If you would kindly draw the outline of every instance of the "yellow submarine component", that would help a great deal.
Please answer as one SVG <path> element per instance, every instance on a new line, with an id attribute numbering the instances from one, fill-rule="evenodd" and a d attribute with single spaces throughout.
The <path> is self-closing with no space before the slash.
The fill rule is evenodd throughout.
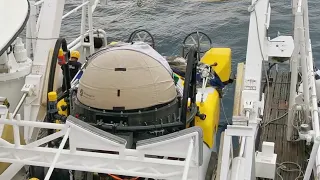
<path id="1" fill-rule="evenodd" d="M 58 113 L 59 114 L 64 116 L 68 116 L 68 113 L 67 108 L 63 108 L 68 106 L 67 105 L 67 104 L 63 98 L 62 100 L 61 100 L 57 103 Z"/>
<path id="2" fill-rule="evenodd" d="M 55 92 L 49 92 L 48 95 L 48 100 L 51 102 L 53 102 L 57 100 L 57 93 Z"/>
<path id="3" fill-rule="evenodd" d="M 200 101 L 195 102 L 199 108 L 199 112 L 206 115 L 206 119 L 202 120 L 198 117 L 195 118 L 195 126 L 198 126 L 202 128 L 203 132 L 203 139 L 206 144 L 211 148 L 213 147 L 215 138 L 215 134 L 216 134 L 219 122 L 220 116 L 220 100 L 218 91 L 214 89 L 212 92 L 210 92 L 202 104 Z"/>
<path id="4" fill-rule="evenodd" d="M 58 113 L 59 115 L 68 116 L 67 108 L 63 108 L 67 106 L 67 104 L 63 98 L 62 101 L 61 99 L 58 103 L 57 101 L 57 105 Z M 54 92 L 49 92 L 48 95 L 48 100 L 51 102 L 56 102 L 57 100 L 57 93 L 53 91 Z"/>
<path id="5" fill-rule="evenodd" d="M 219 94 L 217 90 L 212 88 L 212 90 L 207 87 L 207 94 L 203 95 L 207 97 L 201 103 L 199 98 L 196 103 L 199 108 L 199 112 L 206 115 L 206 119 L 202 120 L 198 117 L 195 118 L 195 126 L 201 127 L 203 131 L 203 139 L 206 144 L 211 148 L 212 148 L 214 144 L 215 136 L 219 124 L 220 116 L 220 99 Z M 201 62 L 210 65 L 217 63 L 217 65 L 213 67 L 214 70 L 221 80 L 223 82 L 228 81 L 230 77 L 231 71 L 231 48 L 212 48 L 208 51 L 207 51 L 201 60 Z M 176 75 L 179 79 L 181 85 L 185 84 L 184 83 L 181 76 Z"/>
<path id="6" fill-rule="evenodd" d="M 199 112 L 206 115 L 206 118 L 203 120 L 196 116 L 195 119 L 195 126 L 198 126 L 202 128 L 203 132 L 203 141 L 207 144 L 209 148 L 212 148 L 214 144 L 215 140 L 215 134 L 216 134 L 219 123 L 220 115 L 220 100 L 218 91 L 216 89 L 212 88 L 208 93 L 206 97 L 202 103 L 197 99 L 196 104 L 199 108 Z M 187 104 L 190 105 L 190 102 Z M 187 125 L 188 129 L 189 125 Z"/>
<path id="7" fill-rule="evenodd" d="M 201 60 L 201 62 L 209 65 L 214 65 L 212 64 L 217 63 L 217 65 L 215 66 L 213 66 L 213 71 L 214 70 L 221 80 L 223 82 L 225 82 L 229 80 L 231 72 L 231 57 L 232 59 L 231 53 L 231 49 L 229 48 L 211 48 L 210 50 L 205 53 Z"/>
<path id="8" fill-rule="evenodd" d="M 67 106 L 67 104 L 64 99 L 63 99 L 58 102 L 57 101 L 57 94 L 54 90 L 53 92 L 49 92 L 48 94 L 48 98 L 49 102 L 56 103 L 56 107 L 58 111 L 58 113 L 59 115 L 68 116 L 67 108 L 62 108 Z M 57 124 L 61 124 L 61 121 L 57 119 L 56 121 L 55 119 L 55 123 Z M 57 132 L 61 130 L 56 130 L 56 132 Z"/>

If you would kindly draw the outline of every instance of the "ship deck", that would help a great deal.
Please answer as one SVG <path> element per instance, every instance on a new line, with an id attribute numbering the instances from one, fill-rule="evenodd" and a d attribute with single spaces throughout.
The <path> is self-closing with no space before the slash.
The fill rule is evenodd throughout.
<path id="1" fill-rule="evenodd" d="M 286 126 L 288 115 L 288 107 L 290 92 L 290 72 L 287 72 L 288 68 L 286 68 L 286 71 L 275 71 L 277 70 L 270 71 L 269 80 L 269 86 L 266 86 L 265 91 L 265 105 L 263 121 L 264 121 L 264 125 L 262 125 L 260 140 L 258 150 L 261 151 L 261 145 L 263 141 L 274 142 L 275 144 L 275 152 L 277 155 L 277 172 L 280 174 L 276 174 L 275 180 L 293 180 L 299 176 L 299 172 L 297 165 L 287 164 L 282 164 L 286 166 L 283 171 L 281 168 L 281 163 L 288 162 L 293 162 L 298 164 L 301 166 L 301 170 L 304 171 L 307 165 L 307 160 L 309 157 L 308 153 L 310 153 L 312 146 L 306 146 L 304 141 L 298 141 L 288 142 L 286 139 Z M 262 90 L 266 83 L 266 78 L 262 84 Z M 297 139 L 297 132 L 293 132 L 295 133 L 294 138 Z M 288 169 L 296 169 L 295 171 L 291 171 Z M 267 88 L 269 88 L 269 92 L 268 94 Z M 279 176 L 281 174 L 282 178 Z"/>

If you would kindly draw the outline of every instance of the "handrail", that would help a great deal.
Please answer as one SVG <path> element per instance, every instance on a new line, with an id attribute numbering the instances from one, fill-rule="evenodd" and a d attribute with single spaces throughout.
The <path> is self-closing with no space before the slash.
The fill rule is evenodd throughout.
<path id="1" fill-rule="evenodd" d="M 64 15 L 62 16 L 62 20 L 63 19 L 76 12 L 81 8 L 91 2 L 89 1 L 87 1 L 83 3 L 75 8 Z"/>
<path id="2" fill-rule="evenodd" d="M 44 0 L 39 0 L 41 1 L 38 1 L 33 5 L 37 6 L 42 5 L 44 2 Z"/>
<path id="3" fill-rule="evenodd" d="M 89 38 L 90 42 L 93 42 L 93 32 L 93 28 L 92 15 L 96 8 L 98 3 L 99 3 L 99 0 L 89 1 L 91 0 L 83 0 L 81 4 L 73 9 L 62 16 L 62 19 L 66 19 L 65 18 L 82 9 L 81 24 L 81 31 L 80 35 L 76 38 L 69 44 L 68 43 L 68 48 L 72 50 L 80 48 L 82 51 L 81 47 L 89 47 L 90 49 L 90 53 L 94 53 L 94 47 L 93 43 L 84 43 L 84 37 L 88 36 L 89 34 Z M 27 40 L 28 53 L 31 54 L 31 46 L 35 48 L 35 42 L 31 45 L 31 41 L 30 38 L 35 40 L 37 35 L 33 35 L 31 36 L 30 32 L 37 30 L 38 23 L 42 16 L 41 15 L 41 10 L 38 19 L 30 19 L 29 22 L 31 21 L 33 22 L 29 23 L 27 29 L 29 33 L 27 33 Z M 44 3 L 44 0 L 40 0 L 32 4 L 33 7 L 36 7 Z M 106 37 L 106 33 L 104 31 L 98 30 L 96 31 L 100 33 L 105 37 Z M 89 26 L 89 28 L 86 32 L 85 26 L 86 27 L 87 22 Z"/>
<path id="4" fill-rule="evenodd" d="M 314 73 L 314 65 L 309 31 L 308 3 L 307 0 L 299 0 L 297 1 L 293 1 L 293 8 L 296 8 L 294 12 L 295 22 L 294 28 L 295 33 L 296 49 L 301 55 L 299 59 L 302 67 L 303 93 L 304 99 L 304 103 L 308 109 L 306 109 L 306 119 L 311 113 L 312 123 L 312 128 L 315 133 L 314 139 L 320 136 L 319 117 L 318 106 L 316 92 L 315 80 Z M 308 167 L 308 171 L 306 174 L 305 179 L 309 179 L 309 175 L 311 170 L 310 167 L 316 166 L 316 172 L 314 172 L 317 176 L 320 172 L 320 150 L 315 148 L 309 158 L 316 161 L 309 161 Z M 290 105 L 289 110 L 293 111 L 292 110 L 294 102 L 294 98 L 290 98 Z M 294 116 L 292 113 L 290 117 L 289 115 L 288 123 L 293 121 Z M 296 72 L 297 68 L 297 64 L 294 65 L 296 66 L 292 67 L 292 72 Z M 295 88 L 291 88 L 291 93 L 296 93 Z M 293 134 L 290 133 L 286 135 L 288 137 Z M 311 85 L 311 91 L 309 94 L 309 88 Z M 316 154 L 314 151 L 318 151 Z M 294 74 L 290 77 L 294 76 Z"/>

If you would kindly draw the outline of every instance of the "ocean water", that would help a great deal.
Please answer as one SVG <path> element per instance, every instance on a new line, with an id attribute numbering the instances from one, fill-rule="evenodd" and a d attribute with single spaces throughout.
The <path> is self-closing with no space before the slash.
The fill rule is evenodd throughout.
<path id="1" fill-rule="evenodd" d="M 213 47 L 230 47 L 232 50 L 232 69 L 235 74 L 237 63 L 245 61 L 249 23 L 249 15 L 247 8 L 251 4 L 251 0 L 226 0 L 222 1 L 190 0 L 142 0 L 142 7 L 137 7 L 137 1 L 127 0 L 108 0 L 107 5 L 99 5 L 93 15 L 94 23 L 94 27 L 104 29 L 107 33 L 108 41 L 117 40 L 127 40 L 130 34 L 137 29 L 146 29 L 154 36 L 156 49 L 160 53 L 167 56 L 174 55 L 180 55 L 183 40 L 190 32 L 199 31 L 206 33 L 212 39 Z M 271 38 L 275 37 L 279 31 L 283 35 L 291 35 L 292 31 L 291 0 L 271 0 L 271 7 L 272 11 L 270 27 L 268 33 Z M 316 65 L 320 66 L 318 59 L 320 58 L 320 27 L 319 22 L 320 18 L 320 1 L 314 0 L 309 0 L 310 32 L 312 40 L 313 49 L 313 53 Z M 76 13 L 64 19 L 60 36 L 64 36 L 70 43 L 80 32 L 80 25 L 81 17 L 80 13 Z M 228 90 L 223 100 L 226 117 L 221 113 L 221 119 L 223 120 L 232 118 L 234 85 L 230 85 Z M 74 8 L 82 2 L 78 0 L 68 0 L 66 3 L 66 12 Z"/>
<path id="2" fill-rule="evenodd" d="M 232 69 L 235 74 L 236 72 L 237 63 L 245 61 L 250 14 L 247 10 L 252 0 L 225 0 L 223 1 L 211 0 L 141 0 L 143 7 L 137 7 L 137 1 L 127 0 L 109 0 L 107 5 L 98 6 L 93 16 L 94 22 L 94 27 L 104 29 L 107 33 L 108 41 L 117 40 L 127 40 L 131 32 L 137 29 L 143 29 L 147 30 L 154 36 L 156 49 L 160 53 L 167 56 L 180 54 L 183 40 L 190 32 L 199 31 L 206 33 L 212 39 L 213 47 L 230 47 L 232 50 Z M 274 38 L 279 31 L 283 35 L 292 35 L 292 29 L 291 0 L 270 0 L 272 13 L 270 27 L 268 33 L 269 37 Z M 320 27 L 319 23 L 320 9 L 320 0 L 309 0 L 310 33 L 312 41 L 313 53 L 316 65 L 320 67 L 318 59 L 320 58 Z M 61 33 L 70 43 L 80 32 L 80 24 L 81 16 L 78 12 L 64 20 Z M 231 121 L 232 116 L 234 89 L 234 85 L 230 85 L 223 99 L 224 111 L 221 109 L 221 125 L 225 125 L 227 121 Z M 71 10 L 82 2 L 78 0 L 68 0 L 66 3 L 66 11 Z"/>

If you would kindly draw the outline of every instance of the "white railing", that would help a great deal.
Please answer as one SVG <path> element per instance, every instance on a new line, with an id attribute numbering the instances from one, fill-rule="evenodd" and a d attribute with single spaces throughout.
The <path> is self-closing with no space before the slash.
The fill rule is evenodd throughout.
<path id="1" fill-rule="evenodd" d="M 313 168 L 316 167 L 315 175 L 319 175 L 320 171 L 320 157 L 319 142 L 320 138 L 319 123 L 319 116 L 317 102 L 313 63 L 311 44 L 309 32 L 308 1 L 306 0 L 292 0 L 292 5 L 294 17 L 294 44 L 295 48 L 291 57 L 291 80 L 288 118 L 287 123 L 287 140 L 291 142 L 293 133 L 294 112 L 296 107 L 304 107 L 305 115 L 305 121 L 310 122 L 310 115 L 312 119 L 312 125 L 315 135 L 313 135 L 314 143 L 308 166 L 305 173 L 304 180 L 309 180 Z M 232 162 L 232 167 L 236 166 L 239 168 L 233 168 L 230 170 L 226 168 L 221 170 L 220 180 L 226 180 L 229 174 L 237 174 L 237 179 L 242 179 L 254 177 L 254 174 L 248 172 L 255 172 L 254 156 L 248 155 L 243 155 L 245 151 L 251 150 L 252 146 L 252 140 L 248 141 L 248 137 L 244 137 L 250 133 L 241 134 L 240 128 L 235 125 L 229 125 L 224 136 L 225 138 L 224 151 L 222 153 L 222 163 L 225 167 L 229 167 L 229 163 L 230 159 L 229 155 L 230 143 L 229 131 L 234 130 L 238 133 L 232 135 L 241 137 L 242 141 L 241 140 L 239 159 Z M 261 12 L 266 12 L 262 8 L 263 0 L 253 0 L 249 12 L 252 8 L 252 13 L 256 13 L 255 16 L 251 14 L 249 33 L 248 47 L 246 63 L 246 74 L 255 73 L 256 69 L 250 66 L 252 62 L 257 68 L 262 61 L 266 60 L 269 54 L 260 48 L 262 54 L 257 54 L 259 49 L 253 50 L 259 46 L 259 41 L 263 41 L 265 37 L 263 33 L 262 34 L 263 28 L 257 23 L 255 23 L 255 19 L 263 22 Z M 244 88 L 248 84 L 249 89 L 243 88 L 242 93 L 243 109 L 248 111 L 240 117 L 233 117 L 233 123 L 238 125 L 246 119 L 249 126 L 254 127 L 254 123 L 250 125 L 255 118 L 257 121 L 256 107 L 259 100 L 254 98 L 253 90 L 259 90 L 261 86 L 259 86 L 261 79 L 255 80 L 255 81 L 245 77 L 244 84 Z M 298 73 L 302 74 L 302 94 L 298 95 L 296 89 Z M 301 97 L 303 95 L 303 101 L 298 101 L 297 97 Z M 261 8 L 259 11 L 255 11 L 254 7 Z M 246 164 L 244 168 L 240 168 L 242 164 Z M 253 168 L 246 169 L 248 165 Z M 250 59 L 251 55 L 255 58 Z M 249 46 L 255 43 L 257 43 L 253 46 Z M 260 63 L 260 55 L 262 59 Z M 268 42 L 272 45 L 271 41 Z M 249 83 L 246 81 L 251 80 Z M 275 161 L 273 165 L 275 166 Z"/>
<path id="2" fill-rule="evenodd" d="M 306 118 L 306 122 L 310 122 L 309 117 L 311 114 L 312 122 L 312 128 L 315 134 L 314 138 L 314 147 L 312 151 L 307 169 L 305 175 L 304 180 L 309 179 L 311 172 L 313 167 L 316 167 L 316 172 L 314 172 L 315 176 L 318 176 L 320 172 L 320 151 L 317 147 L 319 143 L 317 139 L 320 135 L 319 126 L 319 115 L 318 110 L 315 81 L 314 73 L 314 64 L 312 55 L 311 42 L 309 32 L 309 27 L 308 0 L 292 0 L 293 11 L 294 17 L 294 34 L 295 48 L 291 63 L 291 85 L 290 89 L 289 110 L 287 125 L 287 140 L 291 140 L 293 133 L 294 128 L 293 124 L 295 116 L 293 112 L 296 110 L 295 107 L 304 105 L 305 109 Z M 296 102 L 297 92 L 296 93 L 297 77 L 300 70 L 302 75 L 303 91 L 302 93 L 304 101 L 303 104 L 299 104 L 299 102 Z M 299 67 L 300 64 L 301 70 Z"/>
<path id="3" fill-rule="evenodd" d="M 200 127 L 194 127 L 171 134 L 166 137 L 150 139 L 150 141 L 138 141 L 136 149 L 126 149 L 127 141 L 116 136 L 93 127 L 70 116 L 65 124 L 59 124 L 40 122 L 34 122 L 12 119 L 0 119 L 0 124 L 9 124 L 15 127 L 22 126 L 26 126 L 51 129 L 60 129 L 60 131 L 47 136 L 26 145 L 22 145 L 15 138 L 14 145 L 0 138 L 0 162 L 16 163 L 26 165 L 49 167 L 45 180 L 49 180 L 54 168 L 91 172 L 115 174 L 129 176 L 145 177 L 157 179 L 173 179 L 192 180 L 205 179 L 201 174 L 202 158 L 202 133 Z M 58 148 L 40 147 L 39 146 L 61 137 L 63 138 Z M 69 138 L 70 149 L 63 149 L 66 143 Z M 100 153 L 96 151 L 108 151 L 117 152 L 116 154 L 104 153 Z M 2 174 L 0 179 L 10 179 L 8 175 Z M 19 134 L 19 128 L 13 128 L 14 134 Z M 165 157 L 172 157 L 175 159 L 169 159 Z M 178 159 L 186 159 L 183 161 Z M 158 158 L 159 156 L 165 158 Z"/>
<path id="4" fill-rule="evenodd" d="M 76 12 L 81 8 L 86 5 L 90 3 L 89 1 L 86 1 L 84 2 L 80 5 L 67 13 L 66 14 L 62 16 L 62 20 L 63 19 Z"/>
<path id="5" fill-rule="evenodd" d="M 81 9 L 82 17 L 81 15 L 80 35 L 68 45 L 68 48 L 72 50 L 79 50 L 82 55 L 80 58 L 83 60 L 82 58 L 86 57 L 86 55 L 94 53 L 95 50 L 93 40 L 94 38 L 93 19 L 92 15 L 96 8 L 100 0 L 89 1 L 91 0 L 83 0 L 81 4 L 73 9 L 62 16 L 62 20 L 69 16 L 75 13 Z M 31 54 L 35 54 L 36 39 L 42 37 L 37 37 L 37 31 L 39 28 L 39 20 L 42 18 L 41 7 L 45 0 L 34 2 L 36 1 L 30 1 L 30 5 L 31 9 L 30 12 L 30 17 L 27 25 L 26 42 L 26 47 L 29 57 Z M 100 29 L 96 31 L 101 34 L 102 37 L 106 38 L 106 32 Z M 90 43 L 84 43 L 84 37 L 89 36 Z M 89 52 L 85 51 L 84 48 L 89 48 Z M 86 30 L 86 25 L 88 25 L 88 30 Z M 40 11 L 39 16 L 38 13 L 39 9 Z M 57 38 L 56 36 L 52 38 Z M 38 19 L 37 17 L 38 14 Z"/>

